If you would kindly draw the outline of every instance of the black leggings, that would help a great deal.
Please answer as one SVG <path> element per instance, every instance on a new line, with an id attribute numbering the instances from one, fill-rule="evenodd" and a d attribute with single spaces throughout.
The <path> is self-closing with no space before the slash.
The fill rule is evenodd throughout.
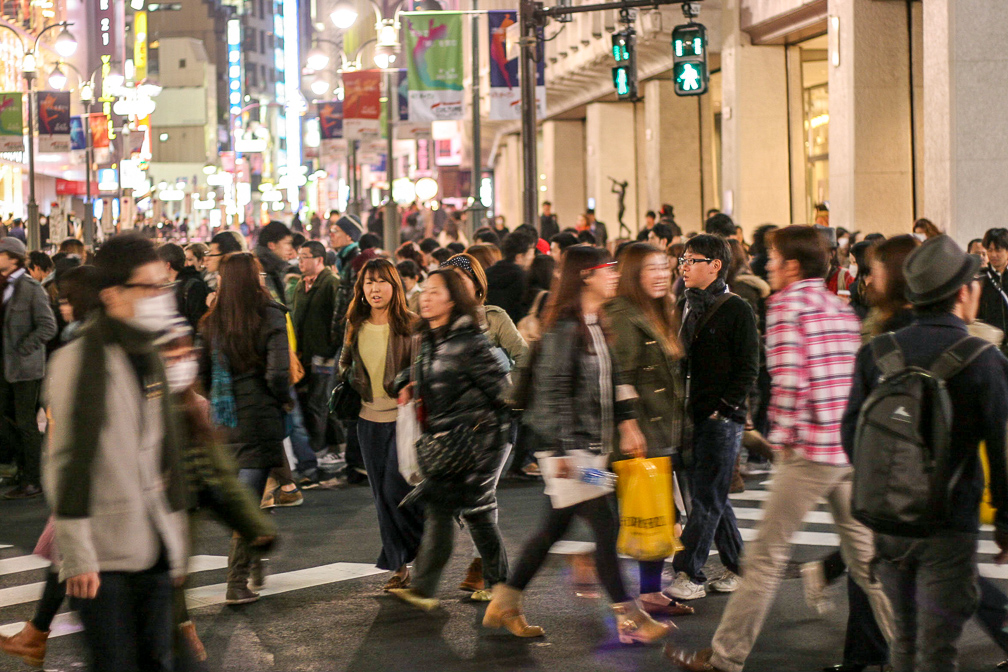
<path id="1" fill-rule="evenodd" d="M 50 571 L 47 576 L 42 595 L 36 607 L 36 613 L 32 620 L 33 626 L 41 632 L 48 632 L 52 622 L 60 608 L 66 596 L 66 583 L 60 581 L 57 572 Z"/>
<path id="2" fill-rule="evenodd" d="M 620 603 L 629 601 L 618 562 L 616 547 L 618 527 L 616 515 L 609 496 L 603 496 L 561 509 L 549 509 L 539 531 L 526 542 L 508 585 L 519 590 L 524 590 L 541 566 L 554 543 L 561 539 L 575 516 L 583 518 L 592 529 L 596 544 L 595 553 L 596 567 L 600 580 L 613 603 Z"/>

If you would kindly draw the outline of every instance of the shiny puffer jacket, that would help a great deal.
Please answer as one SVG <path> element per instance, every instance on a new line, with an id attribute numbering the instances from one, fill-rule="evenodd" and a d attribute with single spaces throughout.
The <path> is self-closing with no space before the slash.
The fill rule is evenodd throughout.
<path id="1" fill-rule="evenodd" d="M 434 434 L 449 430 L 459 425 L 477 427 L 475 445 L 480 454 L 475 472 L 462 478 L 446 480 L 429 479 L 424 486 L 423 497 L 428 502 L 465 513 L 474 513 L 496 508 L 496 475 L 504 456 L 506 375 L 491 351 L 491 346 L 479 326 L 469 317 L 463 315 L 446 329 L 424 332 L 421 337 L 420 352 L 416 364 L 416 394 L 422 402 L 426 418 L 425 432 Z"/>

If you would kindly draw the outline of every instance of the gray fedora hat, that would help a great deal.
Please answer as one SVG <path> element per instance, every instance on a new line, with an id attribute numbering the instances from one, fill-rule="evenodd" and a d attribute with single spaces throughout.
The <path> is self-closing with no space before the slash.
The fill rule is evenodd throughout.
<path id="1" fill-rule="evenodd" d="M 908 256 L 902 268 L 907 282 L 906 299 L 915 306 L 924 306 L 932 304 L 952 296 L 965 284 L 973 279 L 979 270 L 981 262 L 978 256 L 967 254 L 947 235 L 942 234 L 929 239 L 922 244 Z"/>

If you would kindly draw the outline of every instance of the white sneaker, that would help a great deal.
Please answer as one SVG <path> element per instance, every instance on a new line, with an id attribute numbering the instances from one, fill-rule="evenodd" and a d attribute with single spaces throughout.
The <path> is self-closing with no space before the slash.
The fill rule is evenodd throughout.
<path id="1" fill-rule="evenodd" d="M 709 583 L 709 587 L 713 592 L 728 593 L 736 591 L 740 583 L 740 577 L 736 574 L 726 569 L 721 578 L 714 580 Z"/>
<path id="2" fill-rule="evenodd" d="M 683 600 L 692 600 L 706 597 L 706 590 L 703 584 L 694 583 L 685 572 L 679 572 L 671 585 L 663 591 L 663 594 L 670 599 Z"/>
<path id="3" fill-rule="evenodd" d="M 824 566 L 821 560 L 802 564 L 800 570 L 806 603 L 821 616 L 832 610 L 834 605 L 828 594 Z"/>

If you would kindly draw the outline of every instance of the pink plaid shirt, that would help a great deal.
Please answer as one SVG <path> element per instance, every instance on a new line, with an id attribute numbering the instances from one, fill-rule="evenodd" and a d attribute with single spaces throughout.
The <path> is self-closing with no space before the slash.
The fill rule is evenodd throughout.
<path id="1" fill-rule="evenodd" d="M 771 428 L 768 440 L 777 448 L 790 448 L 810 461 L 835 465 L 847 465 L 848 460 L 841 446 L 840 427 L 851 386 L 856 356 L 860 346 L 859 322 L 852 310 L 826 289 L 822 279 L 810 279 L 793 283 L 771 299 L 766 326 L 766 360 L 772 383 L 769 413 Z"/>

